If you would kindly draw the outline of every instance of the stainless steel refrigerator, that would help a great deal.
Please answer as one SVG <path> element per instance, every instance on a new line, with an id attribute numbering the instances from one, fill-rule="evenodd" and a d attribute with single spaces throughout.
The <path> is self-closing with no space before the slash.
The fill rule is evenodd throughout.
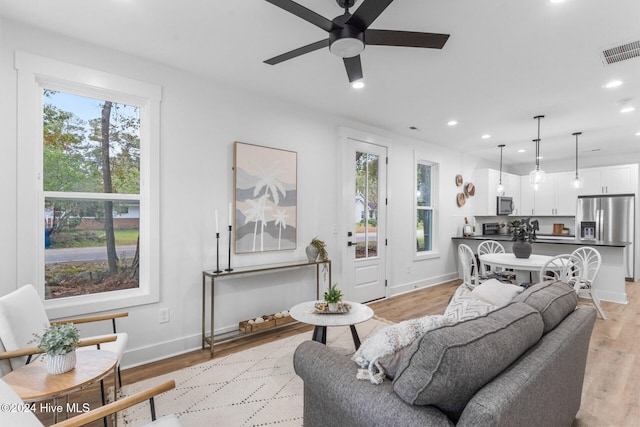
<path id="1" fill-rule="evenodd" d="M 625 266 L 625 275 L 628 280 L 633 280 L 634 274 L 634 250 L 635 222 L 635 200 L 633 194 L 624 194 L 620 195 L 607 195 L 579 196 L 577 204 L 576 223 L 580 238 L 586 240 L 599 240 L 613 242 L 631 242 L 624 248 Z"/>

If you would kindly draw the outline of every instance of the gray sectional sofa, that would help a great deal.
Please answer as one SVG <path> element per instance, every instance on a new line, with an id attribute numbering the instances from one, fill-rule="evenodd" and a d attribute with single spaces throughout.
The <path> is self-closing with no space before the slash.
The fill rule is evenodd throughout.
<path id="1" fill-rule="evenodd" d="M 387 380 L 378 385 L 356 379 L 357 366 L 350 358 L 340 355 L 328 347 L 313 341 L 303 342 L 294 354 L 294 368 L 304 382 L 304 426 L 475 426 L 571 426 L 579 409 L 589 343 L 596 316 L 595 310 L 590 307 L 576 308 L 577 297 L 572 288 L 561 282 L 550 282 L 533 286 L 520 294 L 507 306 L 473 319 L 439 327 L 424 334 L 406 351 L 393 381 Z"/>

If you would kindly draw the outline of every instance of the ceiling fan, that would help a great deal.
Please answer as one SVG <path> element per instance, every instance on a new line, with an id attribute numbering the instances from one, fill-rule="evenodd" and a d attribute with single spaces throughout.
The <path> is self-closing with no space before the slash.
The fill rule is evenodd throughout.
<path id="1" fill-rule="evenodd" d="M 369 29 L 369 27 L 393 0 L 365 0 L 352 15 L 348 9 L 354 5 L 355 0 L 336 0 L 339 6 L 345 10 L 344 14 L 330 20 L 291 0 L 265 0 L 287 11 L 328 32 L 329 38 L 318 41 L 263 61 L 268 64 L 274 65 L 316 50 L 326 47 L 334 54 L 343 58 L 349 81 L 353 82 L 363 78 L 360 56 L 366 45 L 400 46 L 442 49 L 449 37 L 448 34 Z"/>

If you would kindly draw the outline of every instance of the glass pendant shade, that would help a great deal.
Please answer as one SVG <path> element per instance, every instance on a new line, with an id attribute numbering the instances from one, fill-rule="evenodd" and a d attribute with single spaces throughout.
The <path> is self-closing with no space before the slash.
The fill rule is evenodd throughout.
<path id="1" fill-rule="evenodd" d="M 540 119 L 545 117 L 542 115 L 538 115 L 533 118 L 538 121 L 538 130 L 537 139 L 532 140 L 536 143 L 535 152 L 535 169 L 531 171 L 529 175 L 530 181 L 530 185 L 533 187 L 534 191 L 537 191 L 545 180 L 546 175 L 544 171 L 540 169 L 539 161 L 540 159 Z"/>
<path id="2" fill-rule="evenodd" d="M 537 169 L 535 169 L 531 171 L 529 175 L 530 183 L 533 186 L 538 185 L 538 188 L 545 180 L 546 174 L 543 170 Z"/>
<path id="3" fill-rule="evenodd" d="M 504 187 L 502 183 L 502 173 L 503 153 L 503 149 L 506 145 L 502 144 L 498 146 L 500 149 L 500 167 L 499 178 L 499 182 L 496 188 L 496 192 L 499 193 L 503 193 L 504 191 Z"/>
<path id="4" fill-rule="evenodd" d="M 571 184 L 573 188 L 578 189 L 583 187 L 584 181 L 582 177 L 578 175 L 577 174 L 573 180 L 571 180 Z"/>

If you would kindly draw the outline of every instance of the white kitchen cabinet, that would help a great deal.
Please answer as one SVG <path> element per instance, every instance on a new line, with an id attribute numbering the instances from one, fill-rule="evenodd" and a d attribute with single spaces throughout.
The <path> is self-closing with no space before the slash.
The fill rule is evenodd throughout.
<path id="1" fill-rule="evenodd" d="M 507 182 L 506 183 L 505 188 L 505 196 L 509 196 L 513 198 L 514 205 L 515 209 L 512 215 L 520 215 L 520 209 L 521 190 L 520 185 L 521 181 L 521 177 L 517 175 L 503 172 L 503 183 Z"/>
<path id="2" fill-rule="evenodd" d="M 583 183 L 582 187 L 578 191 L 578 195 L 589 195 L 602 194 L 601 173 L 600 168 L 592 168 L 588 169 L 579 170 L 579 174 L 583 179 Z"/>
<path id="3" fill-rule="evenodd" d="M 575 215 L 575 211 L 577 198 L 577 192 L 570 187 L 570 173 L 547 173 L 544 181 L 538 190 L 534 191 L 529 182 L 529 176 L 521 176 L 521 193 L 520 197 L 521 215 L 541 215 L 550 216 L 554 215 L 569 216 Z"/>
<path id="4" fill-rule="evenodd" d="M 555 174 L 547 173 L 544 181 L 538 190 L 534 192 L 533 211 L 535 215 L 555 215 Z"/>
<path id="5" fill-rule="evenodd" d="M 637 169 L 638 165 L 624 165 L 622 166 L 602 168 L 601 175 L 601 184 L 603 188 L 603 193 L 610 194 L 635 193 L 637 188 Z"/>
<path id="6" fill-rule="evenodd" d="M 576 214 L 576 210 L 578 191 L 572 184 L 572 182 L 575 177 L 575 172 L 563 172 L 559 173 L 555 173 L 555 215 L 564 216 L 573 216 Z"/>
<path id="7" fill-rule="evenodd" d="M 503 171 L 502 176 L 502 182 L 504 189 L 501 193 L 497 193 L 497 187 L 500 181 L 500 171 L 492 169 L 478 169 L 472 173 L 472 181 L 475 185 L 476 193 L 471 199 L 473 206 L 473 214 L 477 216 L 497 216 L 497 196 L 508 196 L 514 198 L 514 205 L 518 207 L 518 200 L 520 196 L 520 177 L 516 175 L 507 173 Z"/>
<path id="8" fill-rule="evenodd" d="M 520 204 L 519 215 L 525 216 L 534 215 L 534 191 L 529 182 L 529 176 L 521 176 L 520 189 Z"/>
<path id="9" fill-rule="evenodd" d="M 496 198 L 498 194 L 496 190 L 499 182 L 499 171 L 491 169 L 478 169 L 473 172 L 472 177 L 472 181 L 475 186 L 475 195 L 471 198 L 473 215 L 477 216 L 496 216 Z"/>
<path id="10" fill-rule="evenodd" d="M 584 183 L 583 188 L 579 189 L 578 194 L 583 195 L 608 194 L 617 194 L 636 193 L 638 180 L 638 164 L 624 165 L 579 170 L 580 175 L 583 177 Z"/>

